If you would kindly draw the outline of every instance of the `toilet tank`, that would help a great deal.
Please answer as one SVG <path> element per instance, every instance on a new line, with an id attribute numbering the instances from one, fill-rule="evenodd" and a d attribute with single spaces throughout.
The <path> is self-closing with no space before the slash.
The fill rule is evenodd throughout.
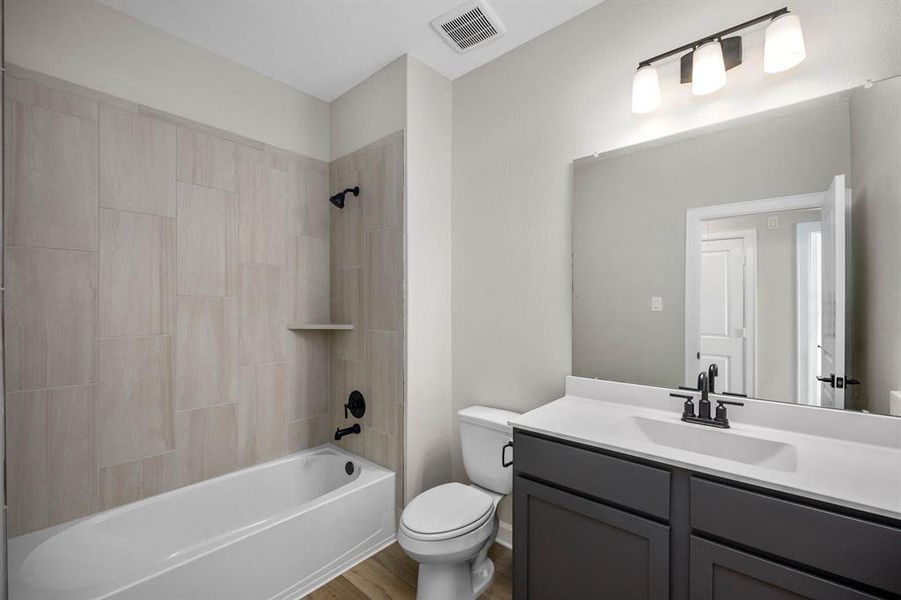
<path id="1" fill-rule="evenodd" d="M 507 422 L 517 417 L 519 413 L 482 406 L 471 406 L 458 412 L 459 427 L 464 467 L 468 477 L 474 484 L 497 493 L 506 495 L 512 491 L 512 467 L 502 467 L 502 450 L 504 445 L 512 439 L 512 429 Z M 505 454 L 508 461 L 512 459 L 513 451 L 508 449 Z"/>

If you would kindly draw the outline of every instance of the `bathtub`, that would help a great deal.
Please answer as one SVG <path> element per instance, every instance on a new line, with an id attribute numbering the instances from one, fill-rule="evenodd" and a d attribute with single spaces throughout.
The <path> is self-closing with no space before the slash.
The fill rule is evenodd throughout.
<path id="1" fill-rule="evenodd" d="M 11 600 L 85 600 L 89 599 L 140 600 L 289 600 L 303 596 L 345 569 L 389 544 L 395 536 L 395 473 L 328 444 L 80 519 L 9 540 L 9 588 Z M 346 473 L 347 462 L 353 466 L 352 474 Z"/>

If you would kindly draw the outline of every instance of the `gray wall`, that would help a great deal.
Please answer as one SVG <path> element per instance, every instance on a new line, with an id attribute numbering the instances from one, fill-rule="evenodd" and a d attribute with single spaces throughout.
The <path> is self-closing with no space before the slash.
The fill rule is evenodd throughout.
<path id="1" fill-rule="evenodd" d="M 573 247 L 573 374 L 621 381 L 670 386 L 683 382 L 684 326 L 685 212 L 688 208 L 824 191 L 834 175 L 850 171 L 848 106 L 842 94 L 768 119 L 758 119 L 699 136 L 578 164 L 574 174 Z M 663 296 L 664 311 L 650 312 L 650 296 Z"/>
<path id="2" fill-rule="evenodd" d="M 868 90 L 860 88 L 853 92 L 850 105 L 851 125 L 851 180 L 853 213 L 852 230 L 854 247 L 852 267 L 855 295 L 852 325 L 854 332 L 852 374 L 864 382 L 854 391 L 854 407 L 887 414 L 889 407 L 889 390 L 901 390 L 901 290 L 901 160 L 901 77 L 879 83 Z"/>

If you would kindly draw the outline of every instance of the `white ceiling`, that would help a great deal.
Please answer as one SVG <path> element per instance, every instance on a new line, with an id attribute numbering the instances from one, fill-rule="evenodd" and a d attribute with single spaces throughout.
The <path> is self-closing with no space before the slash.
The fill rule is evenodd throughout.
<path id="1" fill-rule="evenodd" d="M 507 33 L 487 45 L 460 55 L 444 43 L 429 25 L 431 20 L 459 4 L 461 0 L 99 0 L 104 4 L 323 100 L 331 101 L 406 52 L 453 80 L 598 4 L 601 0 L 489 0 L 507 29 Z"/>

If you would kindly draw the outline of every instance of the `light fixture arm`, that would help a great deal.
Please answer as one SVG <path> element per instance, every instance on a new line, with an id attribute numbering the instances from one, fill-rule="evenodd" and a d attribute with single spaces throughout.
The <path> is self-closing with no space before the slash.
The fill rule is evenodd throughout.
<path id="1" fill-rule="evenodd" d="M 717 40 L 734 33 L 760 23 L 774 19 L 789 12 L 788 7 L 783 8 L 763 15 L 740 24 L 699 39 L 695 41 L 642 61 L 637 64 L 639 68 L 643 67 L 688 50 L 694 50 L 705 43 Z"/>

